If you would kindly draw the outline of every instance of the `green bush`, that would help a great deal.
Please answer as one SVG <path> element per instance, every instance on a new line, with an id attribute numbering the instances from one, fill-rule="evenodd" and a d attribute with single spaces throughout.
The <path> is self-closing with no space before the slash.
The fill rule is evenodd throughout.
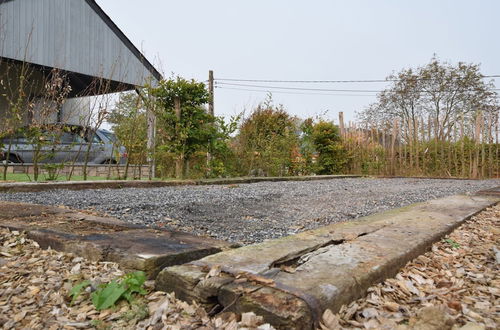
<path id="1" fill-rule="evenodd" d="M 331 122 L 323 121 L 321 120 L 313 126 L 312 133 L 312 139 L 314 147 L 318 153 L 317 166 L 317 174 L 336 174 L 341 173 L 345 170 L 345 166 L 347 163 L 347 153 L 341 142 L 341 140 L 338 127 Z"/>

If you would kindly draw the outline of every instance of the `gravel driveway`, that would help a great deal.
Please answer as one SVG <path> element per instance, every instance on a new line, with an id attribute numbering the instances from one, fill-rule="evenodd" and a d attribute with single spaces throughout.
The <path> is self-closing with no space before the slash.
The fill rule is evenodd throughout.
<path id="1" fill-rule="evenodd" d="M 34 193 L 24 193 L 0 194 L 0 200 L 26 202 L 38 204 L 63 205 L 76 209 L 93 210 L 134 223 L 170 228 L 244 244 L 258 242 L 337 222 L 343 221 L 418 202 L 455 194 L 475 192 L 482 189 L 500 186 L 500 180 L 471 181 L 467 180 L 401 179 L 385 179 L 356 178 L 301 182 L 267 182 L 233 185 L 190 186 L 139 189 L 67 191 L 63 190 Z"/>

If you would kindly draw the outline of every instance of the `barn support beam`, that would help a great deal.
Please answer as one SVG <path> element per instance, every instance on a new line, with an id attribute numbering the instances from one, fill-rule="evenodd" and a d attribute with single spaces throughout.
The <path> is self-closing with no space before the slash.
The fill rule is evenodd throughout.
<path id="1" fill-rule="evenodd" d="M 152 180 L 155 176 L 156 167 L 155 160 L 156 134 L 156 116 L 155 112 L 156 102 L 155 98 L 149 94 L 148 95 L 144 95 L 139 88 L 134 89 L 138 95 L 146 106 L 147 116 L 147 160 L 149 168 L 149 179 Z"/>
<path id="2" fill-rule="evenodd" d="M 156 116 L 153 109 L 148 108 L 147 119 L 148 128 L 147 129 L 147 141 L 148 159 L 147 159 L 149 166 L 149 179 L 152 180 L 155 176 L 156 167 L 155 160 L 155 148 L 156 126 Z"/>

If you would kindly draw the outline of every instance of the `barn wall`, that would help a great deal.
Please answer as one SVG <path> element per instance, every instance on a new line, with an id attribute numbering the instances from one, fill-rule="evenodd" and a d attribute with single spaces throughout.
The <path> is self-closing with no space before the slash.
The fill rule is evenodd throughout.
<path id="1" fill-rule="evenodd" d="M 0 60 L 0 131 L 8 127 L 24 125 L 29 122 L 29 103 L 34 101 L 33 95 L 38 95 L 43 89 L 45 78 L 40 72 L 28 67 Z M 21 105 L 18 113 L 21 120 L 14 119 L 14 107 L 11 103 L 17 103 Z M 25 77 L 23 85 L 25 87 L 21 88 L 21 76 Z M 18 93 L 22 90 L 23 94 Z"/>
<path id="2" fill-rule="evenodd" d="M 57 106 L 47 100 L 43 95 L 43 87 L 47 80 L 40 72 L 33 68 L 22 70 L 22 64 L 3 61 L 0 61 L 0 132 L 15 121 L 16 125 L 27 125 L 31 122 L 38 123 L 54 123 L 58 121 L 57 111 Z M 93 97 L 83 97 L 66 99 L 62 106 L 61 122 L 78 125 L 88 123 L 88 117 L 91 112 L 91 106 Z M 13 120 L 13 116 L 12 105 L 9 104 L 9 99 L 12 103 L 21 100 L 22 105 L 20 113 L 22 118 L 21 121 Z M 20 96 L 19 92 L 20 88 L 20 77 L 23 71 L 26 78 L 23 90 L 25 96 Z"/>
<path id="3" fill-rule="evenodd" d="M 6 99 L 0 96 L 0 132 L 1 132 L 5 129 L 7 124 L 6 122 L 8 105 Z"/>
<path id="4" fill-rule="evenodd" d="M 91 113 L 93 103 L 91 97 L 86 97 L 82 98 L 77 98 L 67 99 L 63 105 L 62 109 L 62 113 L 61 120 L 62 122 L 74 125 L 87 125 L 92 123 L 89 120 L 89 116 Z"/>

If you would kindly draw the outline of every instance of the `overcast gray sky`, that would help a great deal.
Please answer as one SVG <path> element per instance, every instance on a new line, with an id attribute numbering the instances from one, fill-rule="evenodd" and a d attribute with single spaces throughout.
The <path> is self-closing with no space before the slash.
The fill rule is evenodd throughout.
<path id="1" fill-rule="evenodd" d="M 440 59 L 455 63 L 459 61 L 481 63 L 483 75 L 500 74 L 500 1 L 496 0 L 432 0 L 405 1 L 401 0 L 308 0 L 181 0 L 97 0 L 99 4 L 132 41 L 160 70 L 168 75 L 173 72 L 184 77 L 206 81 L 209 69 L 215 70 L 215 78 L 300 80 L 350 80 L 383 79 L 392 72 L 407 67 L 427 64 L 435 52 Z M 318 95 L 315 91 L 302 94 L 273 93 L 275 101 L 283 104 L 290 113 L 304 118 L 328 111 L 327 118 L 337 118 L 338 111 L 344 111 L 349 121 L 357 112 L 376 99 L 368 93 L 328 92 L 335 95 Z M 215 98 L 216 114 L 228 116 L 252 107 L 265 98 L 265 93 L 217 88 Z M 285 86 L 332 89 L 381 90 L 384 83 L 369 84 L 351 83 L 347 84 L 302 84 Z M 232 88 L 255 89 L 250 87 L 225 85 Z M 269 86 L 284 86 L 275 82 Z"/>

